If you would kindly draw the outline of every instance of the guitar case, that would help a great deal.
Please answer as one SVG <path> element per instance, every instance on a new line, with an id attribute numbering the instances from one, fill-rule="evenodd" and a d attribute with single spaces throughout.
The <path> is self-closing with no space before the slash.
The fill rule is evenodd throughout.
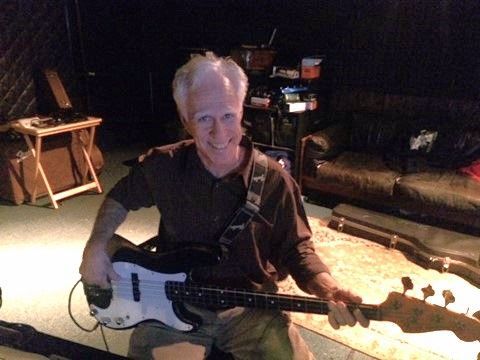
<path id="1" fill-rule="evenodd" d="M 390 248 L 396 249 L 404 253 L 412 261 L 428 269 L 434 269 L 441 272 L 449 272 L 460 276 L 480 288 L 480 238 L 475 236 L 456 232 L 431 226 L 346 204 L 339 204 L 333 209 L 329 226 L 333 229 L 376 242 Z"/>
<path id="2" fill-rule="evenodd" d="M 102 359 L 100 360 L 127 360 L 127 358 L 119 355 L 68 340 L 60 338 L 44 333 L 38 331 L 28 324 L 12 323 L 0 320 L 0 360 L 39 360 L 46 359 L 69 360 Z"/>

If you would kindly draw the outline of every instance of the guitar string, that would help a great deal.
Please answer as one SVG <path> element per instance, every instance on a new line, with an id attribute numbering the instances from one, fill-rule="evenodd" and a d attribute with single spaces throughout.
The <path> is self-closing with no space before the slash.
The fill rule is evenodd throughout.
<path id="1" fill-rule="evenodd" d="M 164 288 L 168 288 L 170 292 L 174 289 L 179 289 L 186 292 L 192 292 L 199 291 L 204 294 L 210 292 L 215 292 L 217 296 L 219 295 L 226 296 L 231 295 L 235 298 L 237 294 L 245 296 L 259 297 L 263 296 L 272 297 L 276 297 L 287 300 L 296 300 L 301 301 L 305 300 L 319 302 L 325 302 L 329 300 L 313 297 L 292 295 L 280 293 L 260 292 L 251 291 L 244 289 L 239 289 L 219 288 L 212 286 L 190 285 L 180 281 L 169 280 L 163 281 L 157 281 L 141 280 L 142 284 L 140 289 L 147 291 L 154 291 L 146 294 L 156 296 L 165 294 L 167 292 Z M 118 281 L 112 281 L 112 288 L 117 290 L 117 294 L 132 294 L 132 285 L 131 281 L 125 280 L 120 280 Z M 379 305 L 371 304 L 361 304 L 365 306 L 377 307 Z M 434 304 L 424 303 L 428 305 L 432 305 Z"/>
<path id="2" fill-rule="evenodd" d="M 285 294 L 273 293 L 268 292 L 264 293 L 254 292 L 246 290 L 232 289 L 225 289 L 213 287 L 205 287 L 197 285 L 190 285 L 180 282 L 168 280 L 164 282 L 154 281 L 144 281 L 151 284 L 145 285 L 143 284 L 144 280 L 142 280 L 142 290 L 149 291 L 148 295 L 157 296 L 166 293 L 165 287 L 171 292 L 176 289 L 180 289 L 185 292 L 184 295 L 188 292 L 206 295 L 219 296 L 217 295 L 224 296 L 232 300 L 236 300 L 239 296 L 243 297 L 247 296 L 256 297 L 271 297 L 289 301 L 302 301 L 306 300 L 319 302 L 326 301 L 321 299 L 312 297 L 302 297 Z M 118 281 L 112 282 L 112 288 L 116 289 L 118 294 L 132 294 L 132 286 L 130 281 Z M 166 284 L 169 282 L 173 282 L 170 284 Z M 179 294 L 171 294 L 175 296 Z"/>
<path id="3" fill-rule="evenodd" d="M 292 299 L 305 300 L 313 300 L 326 301 L 324 299 L 313 297 L 292 295 L 280 293 L 250 291 L 245 289 L 223 288 L 212 286 L 205 286 L 198 284 L 190 284 L 177 280 L 167 280 L 163 281 L 153 280 L 140 280 L 142 290 L 159 290 L 158 294 L 165 294 L 165 288 L 171 289 L 174 288 L 180 289 L 184 291 L 204 291 L 202 292 L 213 291 L 223 293 L 226 295 L 230 294 L 234 295 L 240 293 L 245 295 L 258 296 L 288 297 Z M 112 281 L 112 288 L 117 289 L 118 293 L 123 293 L 124 290 L 127 294 L 132 292 L 132 281 L 128 280 L 118 280 L 116 281 Z M 440 306 L 435 304 L 431 304 L 422 300 L 405 296 L 406 299 L 422 301 L 427 305 Z M 372 306 L 377 306 L 373 304 L 369 304 Z"/>
<path id="4" fill-rule="evenodd" d="M 319 298 L 294 296 L 286 294 L 272 293 L 259 293 L 246 290 L 228 289 L 224 289 L 212 287 L 202 287 L 198 285 L 189 285 L 182 282 L 169 280 L 162 282 L 163 281 L 142 280 L 141 290 L 147 292 L 142 294 L 142 298 L 147 298 L 165 296 L 166 292 L 165 287 L 169 290 L 171 297 L 180 297 L 180 299 L 192 303 L 203 305 L 206 303 L 212 303 L 224 305 L 237 305 L 240 300 L 244 306 L 255 305 L 252 307 L 260 307 L 261 304 L 266 308 L 276 308 L 289 309 L 292 311 L 306 312 L 310 311 L 325 314 L 329 311 L 327 301 Z M 133 296 L 132 285 L 131 281 L 125 280 L 120 280 L 116 281 L 112 281 L 112 288 L 116 291 L 116 295 L 129 298 Z M 351 304 L 352 307 L 360 307 L 365 312 L 369 313 L 371 318 L 378 318 L 378 306 L 366 304 Z M 180 290 L 178 294 L 171 293 L 176 290 Z M 196 293 L 201 295 L 201 297 L 197 296 L 191 297 Z M 270 301 L 262 300 L 269 297 Z"/>
<path id="5" fill-rule="evenodd" d="M 168 288 L 171 292 L 175 289 L 181 289 L 182 291 L 194 293 L 195 292 L 204 294 L 210 292 L 218 293 L 221 295 L 234 295 L 239 294 L 249 296 L 265 296 L 278 297 L 287 300 L 316 300 L 321 301 L 321 299 L 312 297 L 303 297 L 292 295 L 266 292 L 264 293 L 254 292 L 242 289 L 225 289 L 213 287 L 196 285 L 190 285 L 179 282 L 172 282 L 172 284 L 167 284 L 168 281 L 164 282 L 157 282 L 154 284 L 145 286 L 142 281 L 141 290 L 153 290 L 155 295 L 166 293 L 165 288 Z M 126 294 L 132 294 L 132 287 L 131 283 L 128 283 L 120 286 L 112 284 L 117 293 Z"/>

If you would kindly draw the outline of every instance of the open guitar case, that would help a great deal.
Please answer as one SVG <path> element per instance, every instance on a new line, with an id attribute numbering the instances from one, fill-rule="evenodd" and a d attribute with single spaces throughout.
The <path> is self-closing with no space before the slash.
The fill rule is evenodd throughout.
<path id="1" fill-rule="evenodd" d="M 333 209 L 329 227 L 346 233 L 373 241 L 390 248 L 396 249 L 407 255 L 410 260 L 428 269 L 433 269 L 443 272 L 449 272 L 460 276 L 480 288 L 480 238 L 475 236 L 417 223 L 412 221 L 346 204 L 339 204 Z"/>

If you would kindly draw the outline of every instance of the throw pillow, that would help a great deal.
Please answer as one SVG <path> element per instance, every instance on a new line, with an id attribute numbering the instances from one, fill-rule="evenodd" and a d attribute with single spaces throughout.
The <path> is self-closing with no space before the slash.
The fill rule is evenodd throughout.
<path id="1" fill-rule="evenodd" d="M 465 174 L 469 176 L 473 179 L 480 182 L 480 159 L 479 159 L 475 161 L 470 165 L 459 169 L 459 172 Z"/>
<path id="2" fill-rule="evenodd" d="M 398 123 L 401 124 L 401 128 L 398 132 L 398 135 L 395 140 L 391 142 L 390 148 L 385 152 L 384 159 L 387 165 L 394 170 L 404 173 L 412 173 L 421 171 L 428 168 L 427 159 L 433 148 L 441 131 L 432 120 L 421 119 L 398 119 Z"/>
<path id="3" fill-rule="evenodd" d="M 423 154 L 427 154 L 431 151 L 435 141 L 438 135 L 438 131 L 425 129 L 421 129 L 419 133 L 411 135 L 409 141 L 410 151 L 417 152 Z"/>

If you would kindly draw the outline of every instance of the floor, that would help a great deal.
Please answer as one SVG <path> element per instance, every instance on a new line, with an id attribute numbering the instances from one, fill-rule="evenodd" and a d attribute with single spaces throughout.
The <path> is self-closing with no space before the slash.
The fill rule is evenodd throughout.
<path id="1" fill-rule="evenodd" d="M 72 317 L 84 328 L 91 328 L 94 323 L 88 314 L 88 309 L 81 289 L 75 288 L 69 299 L 69 293 L 79 276 L 78 271 L 82 250 L 93 223 L 95 214 L 104 195 L 92 194 L 83 194 L 61 202 L 60 209 L 54 210 L 48 206 L 48 197 L 40 198 L 36 205 L 26 204 L 15 206 L 8 202 L 0 200 L 0 285 L 3 297 L 0 312 L 0 320 L 12 323 L 28 324 L 40 332 L 101 349 L 106 349 L 100 331 L 88 332 L 82 330 L 73 322 L 68 313 L 70 303 Z M 300 329 L 301 333 L 311 348 L 317 359 L 338 359 L 361 360 L 373 358 L 305 329 Z M 104 152 L 105 166 L 99 178 L 107 192 L 115 182 L 129 170 L 122 162 L 134 157 L 143 150 L 142 146 L 131 146 L 123 149 L 113 148 Z M 152 209 L 145 209 L 130 214 L 126 221 L 119 230 L 122 235 L 135 241 L 140 242 L 154 235 L 160 216 Z M 105 336 L 111 352 L 124 355 L 127 349 L 130 330 L 116 331 L 106 329 Z M 309 215 L 327 219 L 332 210 L 306 203 L 306 210 Z"/>

